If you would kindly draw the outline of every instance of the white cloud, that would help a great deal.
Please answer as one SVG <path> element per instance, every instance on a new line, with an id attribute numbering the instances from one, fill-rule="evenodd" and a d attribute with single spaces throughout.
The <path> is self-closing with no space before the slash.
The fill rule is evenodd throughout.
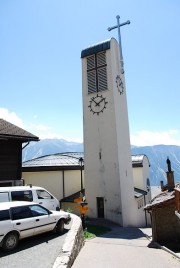
<path id="1" fill-rule="evenodd" d="M 24 127 L 23 121 L 17 116 L 15 112 L 10 112 L 5 108 L 0 108 L 0 118 L 1 118 L 13 124 L 22 128 Z"/>
<path id="2" fill-rule="evenodd" d="M 38 125 L 34 125 L 34 128 L 38 131 L 47 131 L 51 129 L 51 127 L 44 125 L 40 124 Z"/>
<path id="3" fill-rule="evenodd" d="M 22 128 L 27 131 L 28 131 L 37 136 L 41 139 L 63 139 L 69 141 L 82 143 L 84 139 L 80 138 L 72 137 L 68 138 L 63 136 L 62 134 L 53 132 L 53 131 L 52 127 L 46 125 L 30 123 L 30 125 L 27 121 L 26 124 L 24 124 L 21 118 L 14 112 L 12 112 L 8 111 L 8 109 L 0 107 L 0 118 L 1 118 L 17 126 Z M 34 115 L 33 118 L 34 119 L 36 120 L 37 119 L 37 115 Z"/>
<path id="4" fill-rule="evenodd" d="M 67 141 L 78 142 L 82 143 L 83 141 L 83 139 L 82 138 L 70 137 L 66 137 L 60 133 L 53 132 L 53 128 L 46 125 L 38 124 L 30 124 L 26 130 L 30 131 L 32 133 L 40 138 L 40 140 L 45 139 L 63 139 Z"/>
<path id="5" fill-rule="evenodd" d="M 175 130 L 159 131 L 153 131 L 141 130 L 143 131 L 139 131 L 130 135 L 131 144 L 137 146 L 149 146 L 161 144 L 168 145 L 179 145 L 180 147 L 180 132 L 179 130 Z"/>

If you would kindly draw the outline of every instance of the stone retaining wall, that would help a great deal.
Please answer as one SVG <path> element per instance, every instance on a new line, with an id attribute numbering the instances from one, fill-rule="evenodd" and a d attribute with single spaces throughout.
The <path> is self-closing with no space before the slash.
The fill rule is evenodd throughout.
<path id="1" fill-rule="evenodd" d="M 71 229 L 69 230 L 67 235 L 63 246 L 62 249 L 61 255 L 57 257 L 57 258 L 53 266 L 53 268 L 70 268 L 72 265 L 79 252 L 83 246 L 84 244 L 83 232 L 82 223 L 80 217 L 77 216 L 73 214 L 71 214 L 72 222 Z"/>

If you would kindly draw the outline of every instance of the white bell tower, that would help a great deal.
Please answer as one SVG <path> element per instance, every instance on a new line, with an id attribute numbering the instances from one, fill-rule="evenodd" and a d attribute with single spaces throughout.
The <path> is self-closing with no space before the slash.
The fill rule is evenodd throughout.
<path id="1" fill-rule="evenodd" d="M 135 209 L 133 178 L 130 141 L 129 132 L 128 116 L 126 94 L 125 79 L 120 64 L 120 54 L 118 42 L 114 38 L 82 50 L 81 54 L 82 62 L 82 79 L 83 101 L 84 146 L 84 155 L 85 165 L 84 170 L 86 201 L 87 199 L 89 210 L 87 216 L 95 218 L 103 218 L 108 219 L 123 226 L 134 226 L 133 216 Z"/>

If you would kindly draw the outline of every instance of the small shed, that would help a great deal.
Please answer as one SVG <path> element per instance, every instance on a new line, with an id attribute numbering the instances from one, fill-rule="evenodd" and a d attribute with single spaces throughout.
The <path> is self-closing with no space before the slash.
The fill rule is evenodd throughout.
<path id="1" fill-rule="evenodd" d="M 178 219 L 175 214 L 175 192 L 173 191 L 168 191 L 168 190 L 162 192 L 151 201 L 151 204 L 149 204 L 144 208 L 151 214 L 152 226 L 152 235 L 153 241 L 162 243 L 163 242 L 172 241 L 176 240 L 180 241 L 180 223 Z"/>
<path id="2" fill-rule="evenodd" d="M 21 184 L 22 174 L 22 144 L 24 143 L 28 143 L 31 141 L 39 141 L 38 137 L 23 129 L 11 123 L 10 123 L 3 119 L 0 119 L 0 187 L 5 186 L 19 185 Z"/>

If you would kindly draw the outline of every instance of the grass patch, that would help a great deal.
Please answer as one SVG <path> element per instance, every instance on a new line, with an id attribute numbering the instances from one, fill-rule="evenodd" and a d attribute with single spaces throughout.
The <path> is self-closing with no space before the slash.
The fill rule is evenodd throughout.
<path id="1" fill-rule="evenodd" d="M 99 235 L 101 235 L 110 231 L 111 231 L 111 228 L 106 227 L 102 226 L 98 226 L 90 224 L 86 224 L 86 229 L 84 231 L 84 238 L 85 240 L 89 239 L 94 238 Z"/>

